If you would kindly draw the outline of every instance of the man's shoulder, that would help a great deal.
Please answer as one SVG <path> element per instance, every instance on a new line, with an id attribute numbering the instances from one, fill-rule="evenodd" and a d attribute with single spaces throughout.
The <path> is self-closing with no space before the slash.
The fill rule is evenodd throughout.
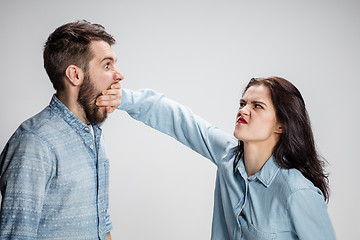
<path id="1" fill-rule="evenodd" d="M 33 135 L 38 137 L 44 140 L 51 138 L 58 133 L 63 130 L 66 124 L 62 118 L 53 111 L 49 105 L 40 112 L 26 120 L 21 124 L 15 132 L 12 138 L 20 136 L 29 135 Z"/>
<path id="2" fill-rule="evenodd" d="M 26 120 L 19 126 L 18 130 L 26 132 L 39 133 L 47 130 L 47 129 L 52 127 L 59 119 L 54 115 L 49 106 L 47 106 L 40 112 Z"/>

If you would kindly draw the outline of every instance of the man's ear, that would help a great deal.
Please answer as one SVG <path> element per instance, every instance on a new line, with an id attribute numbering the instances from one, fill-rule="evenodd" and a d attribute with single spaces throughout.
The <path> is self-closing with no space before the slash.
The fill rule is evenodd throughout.
<path id="1" fill-rule="evenodd" d="M 75 65 L 70 65 L 66 68 L 65 73 L 65 74 L 70 83 L 74 86 L 78 86 L 82 84 L 84 77 L 84 73 L 82 69 Z"/>

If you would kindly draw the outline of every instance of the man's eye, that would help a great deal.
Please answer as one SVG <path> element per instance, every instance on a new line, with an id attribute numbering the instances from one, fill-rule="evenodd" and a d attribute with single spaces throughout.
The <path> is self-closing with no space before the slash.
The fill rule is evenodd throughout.
<path id="1" fill-rule="evenodd" d="M 105 67 L 106 69 L 110 69 L 110 64 L 106 64 Z"/>
<path id="2" fill-rule="evenodd" d="M 246 103 L 244 102 L 240 102 L 240 108 L 242 108 L 246 106 Z"/>

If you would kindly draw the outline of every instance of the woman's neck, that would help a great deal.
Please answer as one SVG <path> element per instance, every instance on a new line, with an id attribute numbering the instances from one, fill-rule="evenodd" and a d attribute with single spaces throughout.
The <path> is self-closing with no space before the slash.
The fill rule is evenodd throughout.
<path id="1" fill-rule="evenodd" d="M 246 172 L 248 176 L 249 177 L 253 175 L 259 171 L 263 167 L 266 162 L 271 156 L 273 152 L 274 144 L 262 143 L 245 143 L 244 141 L 244 154 L 243 158 L 246 171 Z"/>

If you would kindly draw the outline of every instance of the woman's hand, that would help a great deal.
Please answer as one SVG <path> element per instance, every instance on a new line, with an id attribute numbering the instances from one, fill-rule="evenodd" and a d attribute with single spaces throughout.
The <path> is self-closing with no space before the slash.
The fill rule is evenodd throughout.
<path id="1" fill-rule="evenodd" d="M 103 91 L 101 96 L 99 96 L 96 100 L 96 105 L 99 107 L 105 107 L 107 113 L 112 113 L 121 103 L 121 96 L 122 92 L 120 83 L 115 83 L 111 85 L 110 89 L 109 89 Z"/>

